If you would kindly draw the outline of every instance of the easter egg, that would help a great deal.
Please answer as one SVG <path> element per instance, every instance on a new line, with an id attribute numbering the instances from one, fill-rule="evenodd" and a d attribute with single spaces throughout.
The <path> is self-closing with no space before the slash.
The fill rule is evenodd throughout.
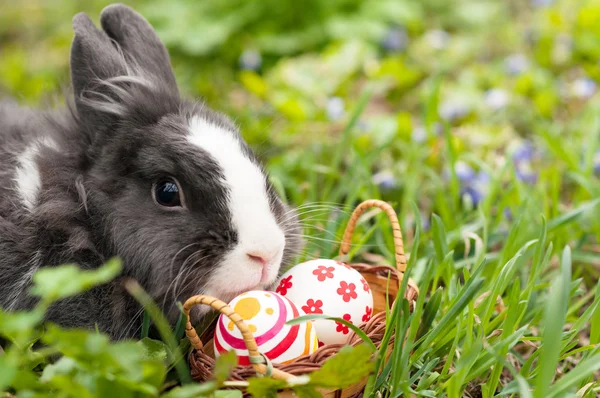
<path id="1" fill-rule="evenodd" d="M 244 293 L 233 299 L 229 305 L 237 314 L 241 316 L 255 338 L 259 351 L 274 363 L 285 364 L 301 356 L 312 353 L 318 348 L 318 341 L 315 329 L 311 321 L 293 325 L 286 325 L 287 321 L 306 314 L 288 299 L 274 292 L 256 290 Z M 246 348 L 242 335 L 233 322 L 225 315 L 221 314 L 217 322 L 214 337 L 215 356 L 228 351 L 235 351 L 240 365 L 250 365 L 249 354 Z"/>
<path id="2" fill-rule="evenodd" d="M 293 302 L 308 314 L 322 314 L 346 320 L 357 326 L 371 319 L 373 308 L 373 296 L 369 285 L 359 272 L 344 263 L 328 259 L 318 259 L 309 261 L 296 265 L 285 273 L 280 279 L 276 292 L 287 298 Z M 326 344 L 345 343 L 351 331 L 346 325 L 328 319 L 319 319 L 314 322 L 320 345 Z"/>

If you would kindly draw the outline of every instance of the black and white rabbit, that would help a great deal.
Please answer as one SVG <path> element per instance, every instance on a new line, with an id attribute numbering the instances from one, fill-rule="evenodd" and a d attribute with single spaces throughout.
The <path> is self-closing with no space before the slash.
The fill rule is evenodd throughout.
<path id="1" fill-rule="evenodd" d="M 227 300 L 244 291 L 272 286 L 279 274 L 282 264 L 288 263 L 299 248 L 299 224 L 295 212 L 285 206 L 270 184 L 261 165 L 229 118 L 201 104 L 180 98 L 168 52 L 148 22 L 130 7 L 111 4 L 101 12 L 101 31 L 83 12 L 73 17 L 74 39 L 71 50 L 71 74 L 75 106 L 62 111 L 36 111 L 7 102 L 0 103 L 0 307 L 8 311 L 32 307 L 36 300 L 28 294 L 33 273 L 40 268 L 73 262 L 91 270 L 115 255 L 124 261 L 123 275 L 116 280 L 75 297 L 58 302 L 49 311 L 47 320 L 70 327 L 98 328 L 115 339 L 135 337 L 141 325 L 141 309 L 123 288 L 126 278 L 134 278 L 147 290 L 173 323 L 179 314 L 175 303 L 200 292 Z"/>

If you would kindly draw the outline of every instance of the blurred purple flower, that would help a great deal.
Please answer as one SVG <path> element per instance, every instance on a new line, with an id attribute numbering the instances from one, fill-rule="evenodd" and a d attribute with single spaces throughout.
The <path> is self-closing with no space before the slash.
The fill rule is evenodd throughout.
<path id="1" fill-rule="evenodd" d="M 591 97 L 595 93 L 596 89 L 596 85 L 595 81 L 589 78 L 579 78 L 574 82 L 572 87 L 573 93 L 576 97 L 584 99 Z"/>
<path id="2" fill-rule="evenodd" d="M 595 152 L 593 164 L 594 164 L 594 173 L 599 174 L 600 174 L 600 150 L 599 150 Z"/>
<path id="3" fill-rule="evenodd" d="M 244 50 L 241 55 L 239 59 L 239 64 L 241 69 L 257 71 L 261 68 L 262 64 L 262 56 L 258 51 L 254 50 Z"/>
<path id="4" fill-rule="evenodd" d="M 489 183 L 490 177 L 485 171 L 480 171 L 476 176 L 469 181 L 464 181 L 461 185 L 461 197 L 464 198 L 466 197 L 475 207 L 487 196 L 489 189 Z"/>
<path id="5" fill-rule="evenodd" d="M 486 189 L 490 181 L 490 175 L 484 171 L 479 171 L 477 175 L 477 177 L 475 181 L 477 185 L 485 185 L 486 187 Z"/>
<path id="6" fill-rule="evenodd" d="M 516 148 L 512 155 L 513 160 L 515 163 L 524 162 L 530 161 L 533 157 L 535 153 L 535 149 L 533 145 L 530 141 L 525 141 Z"/>
<path id="7" fill-rule="evenodd" d="M 513 215 L 511 209 L 509 207 L 505 207 L 503 210 L 503 214 L 505 218 L 509 221 L 512 221 L 513 217 Z"/>
<path id="8" fill-rule="evenodd" d="M 414 128 L 411 133 L 411 138 L 413 142 L 420 143 L 424 142 L 427 138 L 427 132 L 425 128 L 420 126 L 415 128 Z"/>
<path id="9" fill-rule="evenodd" d="M 337 121 L 342 119 L 345 115 L 345 104 L 343 99 L 339 97 L 332 97 L 328 99 L 326 106 L 326 110 L 328 119 L 332 121 Z"/>
<path id="10" fill-rule="evenodd" d="M 556 0 L 530 0 L 531 5 L 534 7 L 547 7 L 552 5 L 555 1 Z"/>
<path id="11" fill-rule="evenodd" d="M 521 181 L 525 183 L 532 184 L 536 184 L 538 177 L 538 173 L 532 168 L 531 163 L 527 161 L 524 161 L 517 164 L 516 173 L 517 178 Z"/>
<path id="12" fill-rule="evenodd" d="M 507 57 L 504 62 L 504 66 L 506 71 L 508 75 L 514 76 L 519 75 L 525 72 L 529 67 L 530 63 L 527 57 L 523 54 L 514 54 Z"/>
<path id="13" fill-rule="evenodd" d="M 393 27 L 388 30 L 385 35 L 381 43 L 384 50 L 391 52 L 400 52 L 406 49 L 408 42 L 408 36 L 404 28 L 397 27 Z"/>
<path id="14" fill-rule="evenodd" d="M 417 126 L 412 130 L 411 134 L 411 138 L 413 142 L 421 143 L 425 141 L 428 137 L 428 132 L 426 126 Z M 443 133 L 443 128 L 442 123 L 436 122 L 431 125 L 431 134 L 437 136 L 441 136 Z"/>
<path id="15" fill-rule="evenodd" d="M 485 94 L 485 102 L 488 106 L 494 110 L 498 110 L 503 108 L 507 106 L 509 102 L 510 98 L 509 94 L 506 90 L 497 88 L 489 89 Z"/>
<path id="16" fill-rule="evenodd" d="M 468 186 L 461 189 L 461 197 L 463 198 L 467 198 L 471 202 L 474 207 L 477 207 L 481 201 L 485 198 L 485 193 L 480 191 L 476 188 L 469 186 Z"/>
<path id="17" fill-rule="evenodd" d="M 466 116 L 470 111 L 469 107 L 465 104 L 459 102 L 453 101 L 446 101 L 441 103 L 438 110 L 440 117 L 447 121 L 454 121 L 462 118 Z"/>
<path id="18" fill-rule="evenodd" d="M 421 213 L 421 216 L 422 230 L 425 232 L 429 231 L 431 227 L 431 224 L 430 215 L 427 215 L 423 213 Z"/>
<path id="19" fill-rule="evenodd" d="M 461 161 L 456 161 L 454 168 L 455 172 L 458 178 L 461 182 L 470 183 L 476 178 L 476 174 L 469 164 Z"/>
<path id="20" fill-rule="evenodd" d="M 382 191 L 388 191 L 394 189 L 397 185 L 395 177 L 390 170 L 383 170 L 376 173 L 372 176 L 372 180 L 374 184 L 378 186 Z"/>

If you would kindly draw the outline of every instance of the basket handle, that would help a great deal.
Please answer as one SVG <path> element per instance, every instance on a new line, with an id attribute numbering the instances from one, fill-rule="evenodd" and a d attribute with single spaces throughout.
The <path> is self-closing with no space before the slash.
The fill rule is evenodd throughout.
<path id="1" fill-rule="evenodd" d="M 182 307 L 187 318 L 185 332 L 194 349 L 202 351 L 204 346 L 190 320 L 190 312 L 193 307 L 197 305 L 207 305 L 218 311 L 228 317 L 236 326 L 241 333 L 254 369 L 258 373 L 265 375 L 270 373 L 273 378 L 283 380 L 288 380 L 295 377 L 292 375 L 275 368 L 268 364 L 264 356 L 259 352 L 257 344 L 251 332 L 241 316 L 234 311 L 228 304 L 216 298 L 203 295 L 197 295 L 189 298 Z"/>
<path id="2" fill-rule="evenodd" d="M 356 207 L 351 216 L 345 231 L 340 249 L 340 255 L 347 255 L 350 250 L 352 238 L 354 232 L 359 218 L 368 209 L 374 207 L 379 208 L 385 212 L 390 220 L 392 225 L 395 249 L 395 260 L 396 268 L 402 273 L 405 273 L 407 264 L 405 255 L 402 235 L 400 226 L 397 215 L 391 205 L 383 201 L 375 199 L 371 199 L 363 202 Z"/>

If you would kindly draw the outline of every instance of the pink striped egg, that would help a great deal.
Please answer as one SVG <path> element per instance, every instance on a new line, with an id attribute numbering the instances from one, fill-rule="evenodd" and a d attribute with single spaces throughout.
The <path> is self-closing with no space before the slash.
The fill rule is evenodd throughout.
<path id="1" fill-rule="evenodd" d="M 318 341 L 315 329 L 312 322 L 306 322 L 295 325 L 286 325 L 287 321 L 305 315 L 295 304 L 286 298 L 274 292 L 256 290 L 243 293 L 232 300 L 229 305 L 236 313 L 242 317 L 255 338 L 260 352 L 262 353 L 274 363 L 282 364 L 287 363 L 301 356 L 312 353 L 318 348 Z M 239 365 L 250 365 L 248 353 L 241 333 L 229 318 L 221 314 L 217 322 L 214 337 L 215 354 L 217 357 L 222 353 L 233 350 L 237 354 Z"/>
<path id="2" fill-rule="evenodd" d="M 373 296 L 369 285 L 359 272 L 346 264 L 330 259 L 317 259 L 298 264 L 286 272 L 280 279 L 276 292 L 292 301 L 302 310 L 308 314 L 320 314 L 345 320 L 357 326 L 371 319 L 373 308 Z M 314 320 L 314 325 L 321 344 L 328 344 L 345 343 L 352 331 L 348 326 L 343 323 L 325 319 Z"/>

